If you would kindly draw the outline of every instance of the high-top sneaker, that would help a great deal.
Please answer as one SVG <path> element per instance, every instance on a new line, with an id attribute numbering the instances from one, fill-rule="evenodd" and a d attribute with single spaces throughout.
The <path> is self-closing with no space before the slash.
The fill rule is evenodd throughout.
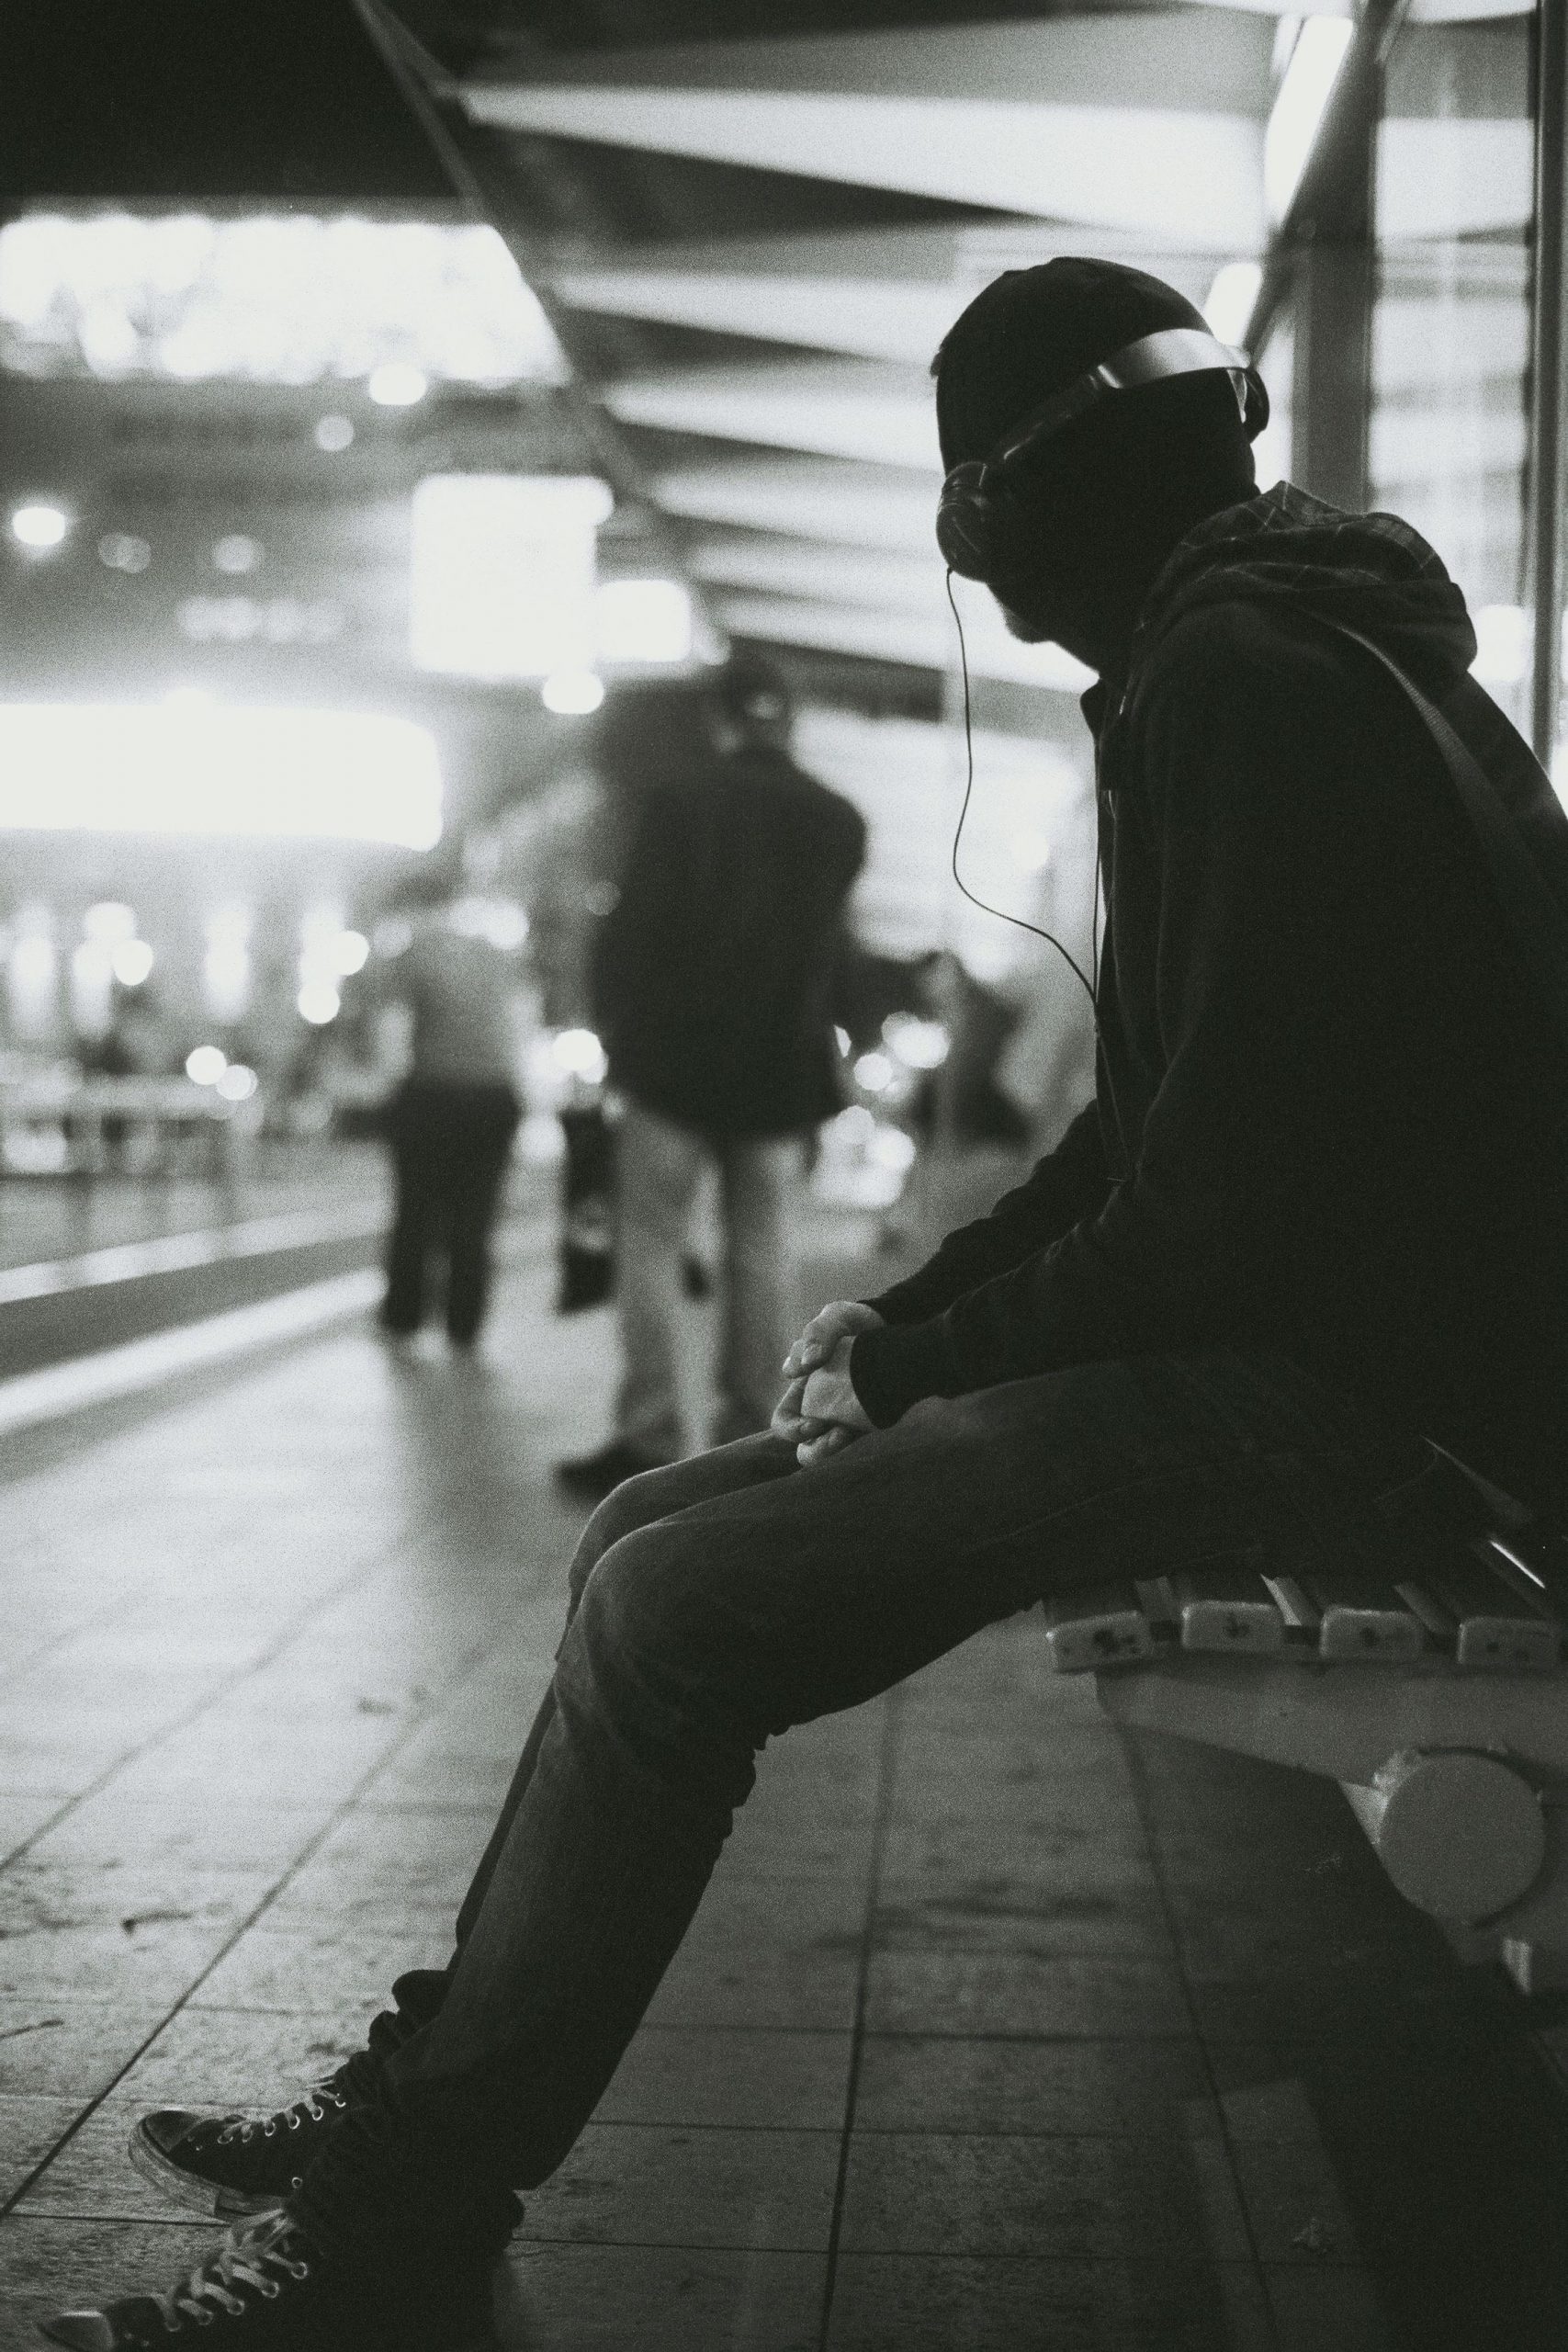
<path id="1" fill-rule="evenodd" d="M 288 2213 L 279 2212 L 237 2225 L 202 2262 L 164 2290 L 67 2310 L 40 2324 L 47 2338 L 79 2352 L 168 2352 L 171 2339 L 184 2335 L 194 2352 L 199 2330 L 202 2352 L 489 2352 L 496 2344 L 492 2315 L 492 2259 L 488 2256 L 436 2254 L 395 2265 L 383 2258 L 347 2263 L 327 2257 Z"/>
<path id="2" fill-rule="evenodd" d="M 173 2200 L 201 2212 L 222 2217 L 263 2211 L 278 2206 L 288 2195 L 356 2099 L 366 2095 L 362 2057 L 358 2055 L 290 2105 L 265 2117 L 167 2109 L 147 2114 L 134 2126 L 128 2147 L 134 2168 Z"/>

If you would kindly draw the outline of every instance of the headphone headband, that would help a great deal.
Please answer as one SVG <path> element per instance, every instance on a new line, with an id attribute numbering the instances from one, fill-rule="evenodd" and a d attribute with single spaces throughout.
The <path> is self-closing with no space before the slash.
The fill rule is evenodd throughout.
<path id="1" fill-rule="evenodd" d="M 1247 438 L 1255 439 L 1269 419 L 1267 390 L 1243 353 L 1200 328 L 1178 327 L 1157 331 L 1127 344 L 1029 412 L 985 461 L 966 460 L 948 473 L 939 502 L 935 531 L 944 561 L 962 576 L 983 581 L 996 572 L 1007 543 L 1008 474 L 1026 457 L 1070 423 L 1116 395 L 1192 373 L 1223 371 L 1228 376 Z"/>
<path id="2" fill-rule="evenodd" d="M 1201 329 L 1179 327 L 1157 331 L 1124 345 L 1032 411 L 986 462 L 988 469 L 1006 469 L 1026 451 L 1111 395 L 1192 373 L 1224 370 L 1230 376 L 1242 418 L 1247 418 L 1247 356 Z"/>

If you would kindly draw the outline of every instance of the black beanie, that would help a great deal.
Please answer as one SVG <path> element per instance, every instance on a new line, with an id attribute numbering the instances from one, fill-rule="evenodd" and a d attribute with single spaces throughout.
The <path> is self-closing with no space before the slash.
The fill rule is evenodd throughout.
<path id="1" fill-rule="evenodd" d="M 1168 379 L 1105 402 L 1062 429 L 1032 462 L 1010 527 L 998 532 L 993 583 L 1005 601 L 1027 608 L 1030 594 L 1049 579 L 1095 594 L 1137 579 L 1203 515 L 1255 494 L 1253 454 L 1227 379 L 1217 370 Z M 1173 288 L 1143 271 L 1097 259 L 1061 257 L 998 277 L 971 302 L 949 332 L 935 360 L 939 437 L 946 467 L 987 457 L 1032 410 L 1130 342 L 1170 327 L 1207 329 L 1200 311 Z"/>
<path id="2" fill-rule="evenodd" d="M 1004 272 L 968 304 L 943 340 L 935 363 L 937 418 L 943 468 L 988 456 L 1008 431 L 1033 408 L 1128 344 L 1169 327 L 1207 330 L 1201 312 L 1175 289 L 1142 270 L 1099 259 L 1061 256 L 1030 268 Z"/>

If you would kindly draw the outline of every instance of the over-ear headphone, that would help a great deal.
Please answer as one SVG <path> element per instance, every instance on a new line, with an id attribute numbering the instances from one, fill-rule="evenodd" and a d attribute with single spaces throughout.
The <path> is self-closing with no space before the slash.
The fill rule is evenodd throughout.
<path id="1" fill-rule="evenodd" d="M 1001 546 L 1013 510 L 1012 487 L 1030 457 L 1065 426 L 1113 396 L 1180 376 L 1224 369 L 1230 380 L 1248 440 L 1255 440 L 1267 424 L 1269 411 L 1266 387 L 1244 354 L 1201 329 L 1179 327 L 1154 332 L 1125 345 L 1032 410 L 985 460 L 961 463 L 947 475 L 939 500 L 935 530 L 941 553 L 951 571 L 983 582 L 1002 570 Z"/>

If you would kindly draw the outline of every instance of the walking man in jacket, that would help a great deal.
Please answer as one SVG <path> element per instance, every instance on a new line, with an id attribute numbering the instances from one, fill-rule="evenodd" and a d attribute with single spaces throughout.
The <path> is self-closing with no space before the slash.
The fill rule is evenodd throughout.
<path id="1" fill-rule="evenodd" d="M 596 2104 L 692 1917 L 766 1738 L 873 1696 L 987 1624 L 1080 1578 L 1159 1575 L 1234 1547 L 1296 1566 L 1320 1553 L 1396 1563 L 1414 1526 L 1430 1543 L 1463 1525 L 1442 1447 L 1530 1502 L 1562 1508 L 1558 1437 L 1568 1412 L 1568 1191 L 1557 1133 L 1562 1060 L 1437 755 L 1404 688 L 1345 622 L 1438 700 L 1506 799 L 1550 888 L 1568 895 L 1566 832 L 1515 735 L 1467 674 L 1475 642 L 1460 594 L 1427 546 L 1392 518 L 1352 518 L 1285 488 L 1257 495 L 1248 439 L 1261 402 L 1171 288 L 1116 266 L 1058 260 L 996 281 L 963 314 L 938 356 L 937 411 L 950 475 L 943 548 L 985 573 L 1021 637 L 1060 641 L 1099 673 L 1084 711 L 1096 741 L 1108 932 L 1098 980 L 1098 1099 L 1023 1186 L 879 1300 L 826 1307 L 795 1345 L 775 1431 L 630 1481 L 593 1514 L 571 1564 L 571 1611 L 552 1680 L 443 1969 L 403 1977 L 359 2056 L 267 2125 L 186 2110 L 144 2119 L 138 2158 L 180 2197 L 276 2205 L 170 2291 L 54 2322 L 56 2340 L 107 2352 L 200 2322 L 208 2349 L 483 2343 L 486 2272 L 525 2189 L 557 2166 Z M 1141 382 L 1135 347 L 1174 332 L 1191 367 Z"/>
<path id="2" fill-rule="evenodd" d="M 641 785 L 616 904 L 601 931 L 595 962 L 595 1017 L 623 1113 L 615 1126 L 616 1314 L 622 1361 L 613 1437 L 595 1452 L 558 1464 L 557 1477 L 571 1494 L 597 1502 L 625 1477 L 676 1461 L 686 1450 L 680 1389 L 686 1237 L 704 1169 L 717 1175 L 722 1255 L 718 1270 L 716 1443 L 764 1430 L 776 1398 L 780 1360 L 792 1337 L 788 1216 L 802 1177 L 805 1136 L 839 1106 L 829 999 L 842 908 L 863 859 L 866 827 L 852 805 L 800 769 L 789 755 L 790 709 L 783 678 L 756 660 L 735 660 L 710 688 L 712 757 Z"/>

